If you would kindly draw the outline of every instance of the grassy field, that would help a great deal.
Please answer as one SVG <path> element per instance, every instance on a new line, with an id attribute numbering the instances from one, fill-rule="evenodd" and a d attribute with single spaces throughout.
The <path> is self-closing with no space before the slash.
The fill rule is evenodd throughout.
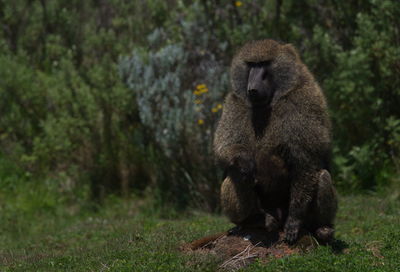
<path id="1" fill-rule="evenodd" d="M 21 215 L 0 219 L 0 271 L 214 271 L 218 268 L 219 260 L 212 256 L 194 255 L 184 255 L 178 249 L 181 244 L 203 236 L 225 230 L 232 226 L 224 217 L 196 212 L 179 215 L 171 213 L 167 217 L 160 212 L 154 211 L 137 201 L 113 201 L 98 212 L 74 213 L 70 212 L 60 213 L 37 211 L 33 216 Z M 370 195 L 344 196 L 340 200 L 340 209 L 337 221 L 337 245 L 343 249 L 339 252 L 331 247 L 321 247 L 305 255 L 298 255 L 272 261 L 268 264 L 254 263 L 244 271 L 400 271 L 400 201 L 396 194 L 391 193 L 386 196 Z"/>

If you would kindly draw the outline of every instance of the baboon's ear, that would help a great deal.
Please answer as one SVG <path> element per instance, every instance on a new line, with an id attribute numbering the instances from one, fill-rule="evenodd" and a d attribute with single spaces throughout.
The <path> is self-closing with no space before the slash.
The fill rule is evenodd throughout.
<path id="1" fill-rule="evenodd" d="M 294 59 L 296 60 L 299 59 L 299 55 L 297 51 L 294 47 L 294 46 L 290 44 L 287 44 L 283 46 L 283 49 L 285 53 L 286 53 Z"/>

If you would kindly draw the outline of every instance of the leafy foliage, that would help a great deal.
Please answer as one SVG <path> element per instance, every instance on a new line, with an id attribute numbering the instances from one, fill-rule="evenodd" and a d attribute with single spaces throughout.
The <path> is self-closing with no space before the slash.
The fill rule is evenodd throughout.
<path id="1" fill-rule="evenodd" d="M 229 64 L 235 50 L 249 39 L 272 38 L 292 43 L 298 48 L 303 59 L 317 78 L 328 97 L 334 126 L 335 179 L 342 190 L 373 189 L 395 181 L 399 173 L 400 131 L 399 103 L 400 37 L 398 33 L 400 2 L 393 0 L 344 1 L 340 2 L 316 0 L 300 1 L 287 0 L 265 1 L 258 0 L 236 1 L 194 0 L 190 1 L 158 0 L 129 2 L 120 0 L 80 1 L 64 1 L 0 0 L 0 150 L 2 159 L 20 167 L 24 175 L 50 183 L 72 199 L 76 191 L 85 190 L 84 195 L 100 199 L 110 192 L 129 194 L 133 191 L 141 193 L 157 193 L 162 203 L 171 202 L 185 208 L 191 203 L 213 211 L 217 207 L 220 173 L 214 163 L 211 147 L 214 128 L 221 110 L 224 95 L 229 91 Z"/>
<path id="2" fill-rule="evenodd" d="M 400 97 L 399 79 L 398 79 L 400 52 L 399 46 L 400 41 L 396 27 L 399 22 L 399 2 L 389 1 L 380 2 L 374 1 L 369 1 L 368 8 L 361 11 L 353 10 L 351 25 L 356 25 L 349 36 L 345 37 L 347 43 L 336 41 L 333 32 L 329 39 L 320 27 L 314 29 L 316 40 L 310 43 L 320 44 L 320 50 L 325 63 L 331 60 L 334 65 L 327 71 L 322 83 L 328 95 L 332 110 L 332 116 L 334 121 L 338 172 L 340 185 L 345 187 L 350 185 L 350 189 L 359 188 L 369 188 L 379 185 L 384 185 L 388 183 L 388 177 L 398 171 L 395 166 L 399 159 L 399 150 L 395 143 L 399 141 L 396 135 L 400 113 L 398 105 Z M 352 170 L 350 177 L 344 173 L 349 166 Z M 328 40 L 326 42 L 319 43 L 319 39 Z M 317 66 L 323 69 L 323 62 Z"/>
<path id="3" fill-rule="evenodd" d="M 140 43 L 140 37 L 136 40 L 132 40 L 130 34 L 153 25 L 139 27 L 138 22 L 142 17 L 138 16 L 136 20 L 126 17 L 127 14 L 140 14 L 145 10 L 152 9 L 146 5 L 139 7 L 119 1 L 102 1 L 98 3 L 75 1 L 6 1 L 1 1 L 0 23 L 5 26 L 1 39 L 2 49 L 0 56 L 0 107 L 1 111 L 0 128 L 2 153 L 15 162 L 23 165 L 27 172 L 39 176 L 46 177 L 58 175 L 61 188 L 65 182 L 72 188 L 86 184 L 90 185 L 91 195 L 96 198 L 102 197 L 106 192 L 123 192 L 128 195 L 130 187 L 142 188 L 145 177 L 139 144 L 140 134 L 133 94 L 123 86 L 120 80 L 117 67 L 118 56 L 130 48 L 133 42 Z"/>
<path id="4" fill-rule="evenodd" d="M 131 58 L 126 58 L 121 61 L 121 72 L 127 84 L 135 93 L 141 121 L 146 128 L 148 136 L 165 157 L 165 168 L 161 163 L 157 169 L 162 197 L 181 201 L 181 205 L 186 205 L 189 198 L 194 199 L 197 204 L 209 209 L 215 209 L 218 197 L 218 174 L 212 156 L 212 139 L 216 118 L 222 107 L 223 94 L 227 87 L 228 78 L 226 69 L 215 57 L 212 53 L 200 50 L 189 51 L 184 49 L 189 47 L 190 43 L 169 44 L 159 48 L 157 43 L 161 36 L 165 34 L 162 29 L 158 29 L 149 36 L 149 46 L 157 49 L 145 53 L 139 49 L 134 51 Z M 190 24 L 183 23 L 184 25 L 190 28 Z"/>

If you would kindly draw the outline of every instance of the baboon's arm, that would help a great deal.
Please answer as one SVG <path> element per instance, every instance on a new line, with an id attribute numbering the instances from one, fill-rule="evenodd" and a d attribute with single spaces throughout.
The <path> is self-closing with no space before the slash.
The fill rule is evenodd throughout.
<path id="1" fill-rule="evenodd" d="M 254 151 L 251 143 L 254 141 L 254 134 L 252 129 L 249 110 L 241 99 L 230 93 L 225 100 L 221 120 L 219 120 L 214 139 L 214 151 L 219 162 L 225 167 L 226 167 L 232 164 L 236 157 L 240 157 L 245 160 L 254 158 Z"/>

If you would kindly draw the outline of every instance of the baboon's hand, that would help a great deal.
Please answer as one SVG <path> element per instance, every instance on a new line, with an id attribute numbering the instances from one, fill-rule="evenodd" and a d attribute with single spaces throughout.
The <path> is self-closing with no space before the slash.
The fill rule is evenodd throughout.
<path id="1" fill-rule="evenodd" d="M 238 169 L 241 174 L 242 175 L 247 178 L 252 179 L 254 180 L 256 172 L 256 164 L 255 160 L 252 155 L 246 152 L 240 152 L 234 156 L 231 163 L 232 166 Z"/>
<path id="2" fill-rule="evenodd" d="M 285 234 L 285 241 L 289 244 L 294 244 L 298 238 L 298 236 L 300 228 L 300 220 L 292 218 L 293 217 L 288 217 L 287 221 L 286 222 L 284 230 Z"/>
<path id="3" fill-rule="evenodd" d="M 273 232 L 278 230 L 279 228 L 279 224 L 277 220 L 271 215 L 267 213 L 265 215 L 265 227 L 268 232 Z"/>

